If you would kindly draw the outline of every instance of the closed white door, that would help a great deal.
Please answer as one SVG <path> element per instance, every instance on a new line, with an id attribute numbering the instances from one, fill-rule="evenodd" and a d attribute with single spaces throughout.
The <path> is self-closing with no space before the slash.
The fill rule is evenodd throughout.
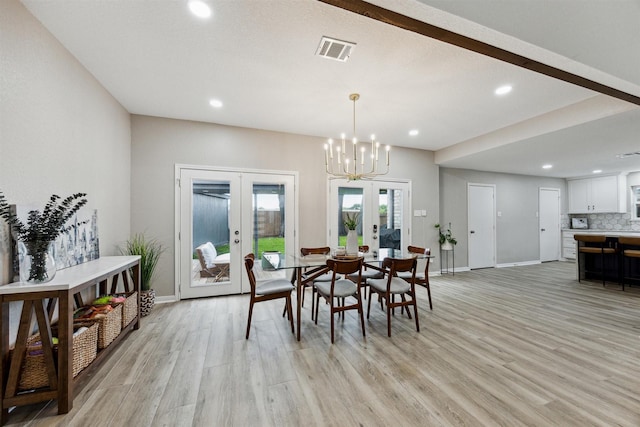
<path id="1" fill-rule="evenodd" d="M 393 248 L 400 249 L 406 247 L 410 241 L 410 186 L 409 182 L 393 181 L 349 181 L 336 179 L 330 181 L 328 212 L 329 223 L 327 240 L 330 247 L 345 246 L 347 231 L 342 223 L 346 216 L 357 214 L 359 219 L 357 230 L 360 245 L 368 245 L 371 252 L 376 251 L 381 248 Z"/>
<path id="2" fill-rule="evenodd" d="M 553 261 L 560 259 L 560 190 L 549 188 L 539 188 L 539 235 L 540 257 L 540 262 Z"/>
<path id="3" fill-rule="evenodd" d="M 495 227 L 495 185 L 473 184 L 469 183 L 468 188 L 468 262 L 471 269 L 494 267 L 495 265 L 496 244 Z"/>
<path id="4" fill-rule="evenodd" d="M 295 175 L 241 171 L 211 170 L 185 167 L 179 169 L 179 196 L 176 201 L 179 214 L 179 248 L 176 252 L 177 256 L 179 293 L 181 299 L 245 293 L 251 291 L 244 265 L 244 255 L 253 252 L 257 261 L 253 268 L 258 280 L 283 276 L 286 271 L 262 271 L 262 254 L 266 252 L 295 253 Z M 214 249 L 203 266 L 197 248 L 210 242 Z M 211 255 L 219 259 L 212 261 Z"/>

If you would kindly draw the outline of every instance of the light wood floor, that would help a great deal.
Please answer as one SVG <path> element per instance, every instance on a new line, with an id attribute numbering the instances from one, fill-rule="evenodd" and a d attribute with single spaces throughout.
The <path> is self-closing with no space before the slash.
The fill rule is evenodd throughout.
<path id="1" fill-rule="evenodd" d="M 538 265 L 458 273 L 432 279 L 433 311 L 429 311 L 424 288 L 419 290 L 421 332 L 417 333 L 413 321 L 397 314 L 392 323 L 393 338 L 386 337 L 386 319 L 379 307 L 373 308 L 364 339 L 354 313 L 348 313 L 344 323 L 338 322 L 335 345 L 330 344 L 328 307 L 321 306 L 318 326 L 310 322 L 310 303 L 303 309 L 302 340 L 297 343 L 282 315 L 282 302 L 256 304 L 250 340 L 244 339 L 248 301 L 247 295 L 194 300 L 156 306 L 151 316 L 143 319 L 142 329 L 131 334 L 75 399 L 72 413 L 56 416 L 56 403 L 18 409 L 10 414 L 9 425 L 52 426 L 316 426 L 640 426 L 640 288 L 622 292 L 618 286 L 574 281 L 575 264 L 555 262 Z"/>

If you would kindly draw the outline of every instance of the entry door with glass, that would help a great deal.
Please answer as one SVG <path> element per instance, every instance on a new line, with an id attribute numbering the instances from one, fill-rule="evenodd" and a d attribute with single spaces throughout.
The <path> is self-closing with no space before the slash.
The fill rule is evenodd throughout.
<path id="1" fill-rule="evenodd" d="M 333 248 L 346 245 L 348 230 L 344 223 L 349 218 L 357 217 L 358 221 L 356 229 L 358 236 L 359 245 L 367 245 L 372 252 L 384 248 L 400 249 L 407 246 L 410 241 L 410 184 L 406 182 L 378 181 L 357 181 L 331 180 L 330 187 L 328 244 Z"/>
<path id="2" fill-rule="evenodd" d="M 282 254 L 293 253 L 295 244 L 294 240 L 295 214 L 294 175 L 233 171 L 228 171 L 181 168 L 179 172 L 180 187 L 178 200 L 180 216 L 179 262 L 179 293 L 181 299 L 234 294 L 249 292 L 250 288 L 244 269 L 244 255 L 253 252 L 256 257 L 254 272 L 258 281 L 275 277 L 285 272 L 273 272 L 263 261 L 263 254 Z"/>

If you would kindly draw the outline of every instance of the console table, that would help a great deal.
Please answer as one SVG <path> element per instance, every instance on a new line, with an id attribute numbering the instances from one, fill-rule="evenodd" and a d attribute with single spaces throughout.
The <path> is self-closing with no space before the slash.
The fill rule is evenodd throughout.
<path id="1" fill-rule="evenodd" d="M 53 399 L 57 400 L 59 415 L 69 412 L 73 406 L 74 388 L 99 366 L 104 359 L 126 334 L 140 326 L 140 256 L 108 256 L 58 271 L 52 281 L 42 284 L 16 283 L 0 286 L 0 353 L 2 360 L 0 366 L 2 414 L 2 424 L 6 422 L 9 408 Z M 138 301 L 138 312 L 135 318 L 107 348 L 99 350 L 95 360 L 74 378 L 73 373 L 73 323 L 74 301 L 77 306 L 82 304 L 81 291 L 93 286 L 97 286 L 100 294 L 106 294 L 109 281 L 111 281 L 111 293 L 115 292 L 118 285 L 118 278 L 121 274 L 125 292 L 137 291 Z M 32 392 L 20 393 L 18 389 L 20 371 L 27 347 L 27 339 L 32 332 L 31 327 L 34 313 L 41 339 L 43 352 L 49 378 L 49 386 Z M 10 302 L 22 301 L 22 309 L 14 349 L 11 354 L 9 339 L 9 316 Z M 51 334 L 51 325 L 55 312 L 56 303 L 58 308 L 58 349 L 57 366 L 54 361 Z M 133 282 L 129 283 L 128 269 L 131 269 Z"/>

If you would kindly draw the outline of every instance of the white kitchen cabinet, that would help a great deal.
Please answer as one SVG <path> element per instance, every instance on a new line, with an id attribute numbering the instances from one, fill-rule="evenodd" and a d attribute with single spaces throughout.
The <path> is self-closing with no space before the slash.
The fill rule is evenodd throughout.
<path id="1" fill-rule="evenodd" d="M 591 178 L 568 180 L 568 195 L 569 209 L 568 213 L 605 213 L 626 212 L 626 175 L 610 175 Z"/>
<path id="2" fill-rule="evenodd" d="M 571 231 L 562 231 L 562 257 L 568 259 L 576 259 L 576 246 L 575 242 L 574 237 L 575 232 Z"/>

